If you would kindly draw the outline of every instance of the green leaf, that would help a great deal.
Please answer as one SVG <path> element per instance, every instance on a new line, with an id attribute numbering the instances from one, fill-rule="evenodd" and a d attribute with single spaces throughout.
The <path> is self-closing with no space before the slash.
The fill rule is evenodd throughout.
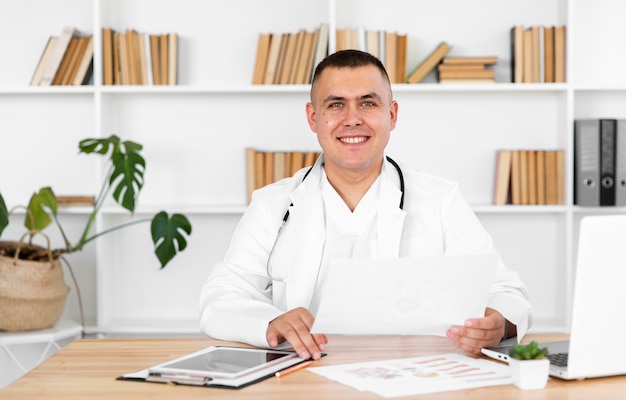
<path id="1" fill-rule="evenodd" d="M 114 190 L 113 196 L 117 203 L 133 213 L 136 205 L 136 200 L 143 185 L 144 181 L 145 161 L 141 155 L 136 152 L 141 146 L 137 149 L 132 146 L 126 145 L 124 147 L 126 151 L 119 151 L 112 156 L 112 160 L 114 169 L 109 181 L 110 186 L 115 186 L 117 180 L 117 185 Z M 132 144 L 132 142 L 123 142 L 126 144 Z"/>
<path id="2" fill-rule="evenodd" d="M 121 141 L 116 135 L 112 135 L 108 138 L 101 138 L 103 139 L 91 138 L 82 140 L 79 144 L 79 151 L 87 154 L 94 153 L 105 155 L 110 154 L 110 160 L 112 164 L 112 173 L 108 183 L 114 189 L 113 196 L 116 202 L 131 212 L 134 212 L 139 193 L 143 186 L 144 181 L 145 161 L 141 155 L 142 145 L 131 141 Z"/>
<path id="3" fill-rule="evenodd" d="M 170 260 L 179 252 L 183 251 L 186 248 L 187 244 L 183 231 L 188 237 L 191 233 L 192 227 L 188 219 L 183 214 L 173 214 L 171 219 L 165 211 L 161 211 L 152 219 L 151 228 L 152 237 L 155 247 L 155 253 L 161 264 L 161 268 L 165 267 Z"/>
<path id="4" fill-rule="evenodd" d="M 7 207 L 5 202 L 1 194 L 0 195 L 0 235 L 1 235 L 5 228 L 8 226 L 9 222 L 9 215 Z"/>
<path id="5" fill-rule="evenodd" d="M 24 225 L 28 229 L 41 231 L 51 223 L 51 218 L 46 209 L 47 207 L 53 215 L 57 216 L 57 201 L 50 187 L 44 187 L 46 188 L 41 188 L 39 192 L 32 195 L 28 207 L 33 218 L 32 222 L 30 215 L 26 213 Z"/>
<path id="6" fill-rule="evenodd" d="M 112 135 L 108 138 L 89 138 L 79 141 L 79 152 L 86 153 L 84 154 L 97 153 L 102 155 L 106 155 L 111 147 L 113 148 L 113 153 L 115 153 L 120 143 L 120 139 L 116 135 Z"/>

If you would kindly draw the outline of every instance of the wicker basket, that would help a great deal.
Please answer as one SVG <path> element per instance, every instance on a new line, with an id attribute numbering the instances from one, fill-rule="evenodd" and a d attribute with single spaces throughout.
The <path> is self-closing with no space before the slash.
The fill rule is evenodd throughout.
<path id="1" fill-rule="evenodd" d="M 57 322 L 60 318 L 63 312 L 69 288 L 65 282 L 61 264 L 58 259 L 51 259 L 47 261 L 31 261 L 0 255 L 0 330 L 13 331 L 19 331 L 46 328 Z M 18 242 L 12 242 L 0 241 L 0 249 L 8 249 L 11 255 L 18 246 Z M 47 250 L 35 245 L 20 244 L 21 249 L 35 248 Z"/>

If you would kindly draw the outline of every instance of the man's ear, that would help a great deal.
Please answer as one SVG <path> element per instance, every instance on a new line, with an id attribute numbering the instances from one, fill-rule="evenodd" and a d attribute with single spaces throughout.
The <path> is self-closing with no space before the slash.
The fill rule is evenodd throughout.
<path id="1" fill-rule="evenodd" d="M 313 132 L 317 133 L 316 118 L 316 114 L 315 109 L 312 103 L 311 102 L 307 102 L 306 107 L 307 122 L 308 122 L 310 128 Z"/>

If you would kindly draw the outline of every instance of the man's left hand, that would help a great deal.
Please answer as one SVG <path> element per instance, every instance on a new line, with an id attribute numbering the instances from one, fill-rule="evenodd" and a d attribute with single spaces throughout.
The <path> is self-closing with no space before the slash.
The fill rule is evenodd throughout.
<path id="1" fill-rule="evenodd" d="M 446 335 L 453 344 L 468 353 L 478 355 L 481 353 L 481 348 L 496 345 L 502 340 L 504 333 L 506 320 L 499 312 L 488 307 L 483 318 L 468 319 L 463 326 L 453 326 L 446 331 Z"/>

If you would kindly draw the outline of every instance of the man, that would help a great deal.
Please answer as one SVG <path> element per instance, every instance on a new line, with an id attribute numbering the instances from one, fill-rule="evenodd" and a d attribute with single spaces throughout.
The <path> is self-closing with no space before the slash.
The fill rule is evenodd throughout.
<path id="1" fill-rule="evenodd" d="M 257 190 L 233 237 L 224 261 L 214 267 L 202 291 L 200 305 L 202 330 L 212 337 L 274 347 L 286 340 L 303 358 L 319 358 L 328 341 L 327 335 L 310 333 L 320 299 L 319 294 L 331 259 L 343 257 L 408 257 L 495 253 L 491 239 L 461 195 L 456 184 L 424 173 L 402 169 L 383 154 L 397 121 L 399 105 L 393 99 L 388 75 L 380 61 L 367 53 L 346 49 L 329 56 L 316 67 L 306 114 L 310 129 L 316 133 L 323 153 L 312 168 L 301 170 L 292 177 Z M 468 353 L 479 354 L 481 347 L 497 344 L 504 337 L 523 336 L 532 319 L 526 288 L 513 271 L 508 270 L 500 259 L 484 318 L 468 319 L 463 326 L 452 326 L 446 333 L 451 342 Z"/>

